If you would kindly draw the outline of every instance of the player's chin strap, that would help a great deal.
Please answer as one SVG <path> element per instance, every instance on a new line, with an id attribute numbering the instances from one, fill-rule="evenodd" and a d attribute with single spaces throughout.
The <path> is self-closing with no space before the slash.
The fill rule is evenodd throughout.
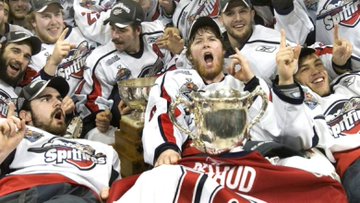
<path id="1" fill-rule="evenodd" d="M 296 150 L 287 145 L 279 143 L 272 141 L 247 141 L 243 147 L 245 151 L 257 151 L 261 153 L 264 157 L 269 157 L 269 158 L 273 157 L 277 157 L 284 158 L 294 156 L 299 156 L 303 157 L 304 153 L 300 150 Z"/>

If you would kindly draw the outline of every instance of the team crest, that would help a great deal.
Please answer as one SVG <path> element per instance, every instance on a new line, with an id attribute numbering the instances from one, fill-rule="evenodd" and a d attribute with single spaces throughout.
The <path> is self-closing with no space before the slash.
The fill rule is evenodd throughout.
<path id="1" fill-rule="evenodd" d="M 344 0 L 340 1 L 336 0 L 328 0 L 321 9 L 317 17 L 317 20 L 323 20 L 324 26 L 327 30 L 329 30 L 333 29 L 334 25 L 337 24 L 348 27 L 354 27 L 359 23 L 360 19 L 360 1 L 358 0 Z"/>
<path id="2" fill-rule="evenodd" d="M 199 17 L 202 16 L 208 16 L 214 18 L 218 16 L 220 12 L 220 0 L 199 0 L 198 2 L 198 6 L 196 12 L 188 17 L 187 19 L 190 25 Z"/>
<path id="3" fill-rule="evenodd" d="M 325 113 L 325 119 L 328 124 L 329 125 L 334 137 L 337 138 L 341 136 L 345 136 L 358 135 L 360 132 L 360 97 L 355 97 L 348 100 L 341 100 L 332 105 Z"/>
<path id="4" fill-rule="evenodd" d="M 29 152 L 38 153 L 43 153 L 44 155 L 45 162 L 51 164 L 51 163 L 62 164 L 69 164 L 74 166 L 81 170 L 89 170 L 95 167 L 97 164 L 102 165 L 106 164 L 106 160 L 107 156 L 102 153 L 96 153 L 96 150 L 89 145 L 83 144 L 67 139 L 59 137 L 54 137 L 42 146 L 37 148 L 33 147 L 28 149 Z"/>

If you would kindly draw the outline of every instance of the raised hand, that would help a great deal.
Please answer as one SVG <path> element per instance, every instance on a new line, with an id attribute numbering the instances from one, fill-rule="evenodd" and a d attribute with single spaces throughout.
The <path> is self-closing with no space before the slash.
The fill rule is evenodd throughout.
<path id="1" fill-rule="evenodd" d="M 76 47 L 76 46 L 66 41 L 65 38 L 68 32 L 69 28 L 67 28 L 63 30 L 63 31 L 55 44 L 55 46 L 52 54 L 49 58 L 46 66 L 45 67 L 45 72 L 50 75 L 53 76 L 55 75 L 57 68 L 57 67 L 61 62 L 63 59 L 67 57 L 71 49 L 77 48 Z"/>
<path id="2" fill-rule="evenodd" d="M 352 52 L 352 47 L 351 43 L 347 40 L 340 38 L 339 33 L 339 26 L 337 23 L 334 27 L 334 37 L 333 52 L 333 56 L 332 60 L 336 65 L 341 66 L 345 65 L 348 60 L 351 56 Z"/>
<path id="3" fill-rule="evenodd" d="M 237 53 L 230 56 L 231 62 L 229 66 L 227 69 L 228 73 L 232 75 L 236 78 L 245 83 L 249 82 L 254 76 L 254 75 L 251 70 L 249 64 L 247 60 L 240 52 L 238 48 L 235 48 L 235 52 Z"/>
<path id="4" fill-rule="evenodd" d="M 23 138 L 25 134 L 25 128 L 26 130 L 25 122 L 23 119 L 22 122 L 19 118 L 15 117 L 15 105 L 12 103 L 10 103 L 7 118 L 0 118 L 0 164 L 4 161 L 9 154 L 16 148 Z"/>
<path id="5" fill-rule="evenodd" d="M 112 118 L 112 114 L 109 109 L 105 109 L 107 110 L 97 113 L 95 123 L 96 121 L 96 126 L 99 131 L 103 133 L 106 133 L 110 126 L 110 123 Z"/>
<path id="6" fill-rule="evenodd" d="M 62 101 L 61 107 L 65 114 L 67 115 L 73 112 L 75 108 L 75 105 L 73 101 L 69 96 L 65 96 Z"/>
<path id="7" fill-rule="evenodd" d="M 174 0 L 158 0 L 159 4 L 164 10 L 166 14 L 167 16 L 168 14 L 168 16 L 173 14 L 176 7 L 176 4 L 172 1 Z"/>
<path id="8" fill-rule="evenodd" d="M 184 45 L 184 41 L 181 37 L 180 35 L 180 31 L 177 28 L 173 27 L 169 27 L 165 29 L 165 31 L 163 37 L 159 38 L 156 42 L 159 48 L 163 48 L 169 50 L 171 53 L 176 54 L 180 54 L 183 49 Z"/>
<path id="9" fill-rule="evenodd" d="M 279 51 L 276 55 L 277 71 L 278 71 L 279 79 L 279 85 L 286 85 L 293 84 L 294 80 L 293 75 L 297 72 L 298 68 L 298 61 L 301 50 L 301 48 L 299 45 L 294 48 L 286 46 L 286 34 L 284 30 L 281 30 L 281 38 Z"/>

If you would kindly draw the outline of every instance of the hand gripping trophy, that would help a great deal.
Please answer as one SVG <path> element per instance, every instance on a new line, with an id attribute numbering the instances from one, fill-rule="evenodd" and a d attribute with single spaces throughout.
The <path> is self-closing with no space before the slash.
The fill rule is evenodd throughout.
<path id="1" fill-rule="evenodd" d="M 228 151 L 237 146 L 239 146 L 244 139 L 249 138 L 249 131 L 254 124 L 257 123 L 264 114 L 268 104 L 267 94 L 258 86 L 255 90 L 250 93 L 249 91 L 242 92 L 232 89 L 224 89 L 213 91 L 195 91 L 190 94 L 191 100 L 187 100 L 182 97 L 178 96 L 176 100 L 171 103 L 169 114 L 170 119 L 177 128 L 184 133 L 188 134 L 193 140 L 193 145 L 201 151 L 210 154 L 218 154 Z M 181 126 L 177 121 L 174 113 L 178 105 L 182 105 L 192 113 L 195 115 L 195 124 L 198 128 L 193 132 Z M 262 104 L 261 109 L 257 115 L 248 123 L 248 109 L 259 96 L 262 100 Z"/>

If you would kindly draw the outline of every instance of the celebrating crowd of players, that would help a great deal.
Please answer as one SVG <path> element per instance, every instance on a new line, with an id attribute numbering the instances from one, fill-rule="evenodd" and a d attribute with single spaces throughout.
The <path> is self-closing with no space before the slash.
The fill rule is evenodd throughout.
<path id="1" fill-rule="evenodd" d="M 123 202 L 164 202 L 173 201 L 198 202 L 223 202 L 228 200 L 263 202 L 360 202 L 359 148 L 360 116 L 360 64 L 360 0 L 274 0 L 270 1 L 254 0 L 76 0 L 1 0 L 0 5 L 1 56 L 0 61 L 0 202 L 12 202 L 22 198 L 24 202 L 100 202 L 105 200 Z M 259 85 L 269 97 L 269 104 L 262 119 L 250 130 L 250 139 L 243 142 L 241 146 L 225 154 L 213 156 L 199 151 L 192 146 L 190 138 L 175 127 L 168 116 L 169 106 L 178 96 L 188 99 L 191 92 L 231 88 L 243 91 L 254 91 Z M 152 76 L 159 77 L 150 93 L 142 139 L 144 151 L 144 160 L 155 168 L 133 178 L 121 179 L 119 158 L 111 147 L 103 143 L 86 139 L 92 132 L 104 136 L 112 136 L 123 114 L 127 114 L 129 110 L 119 96 L 117 83 L 122 80 Z M 175 118 L 187 128 L 195 132 L 194 116 L 179 106 Z M 75 118 L 82 118 L 82 134 L 72 132 Z M 251 119 L 260 109 L 257 99 L 248 111 Z M 162 183 L 154 187 L 154 180 Z"/>

